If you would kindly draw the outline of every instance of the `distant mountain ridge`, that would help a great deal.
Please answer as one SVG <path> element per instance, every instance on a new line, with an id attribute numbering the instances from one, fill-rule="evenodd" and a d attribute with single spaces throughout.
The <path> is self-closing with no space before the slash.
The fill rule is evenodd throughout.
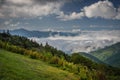
<path id="1" fill-rule="evenodd" d="M 51 31 L 31 31 L 21 28 L 20 29 L 10 30 L 9 32 L 13 35 L 17 35 L 27 37 L 33 37 L 44 38 L 52 36 L 75 36 L 79 35 L 79 33 L 73 32 L 65 32 Z M 3 32 L 3 30 L 0 30 L 0 32 Z"/>
<path id="2" fill-rule="evenodd" d="M 105 64 L 105 63 L 100 60 L 89 53 L 81 52 L 79 52 L 79 54 L 93 61 L 98 63 Z"/>
<path id="3" fill-rule="evenodd" d="M 91 52 L 91 55 L 106 63 L 107 64 L 111 65 L 115 67 L 120 67 L 120 42 L 117 43 L 112 45 L 99 50 Z"/>

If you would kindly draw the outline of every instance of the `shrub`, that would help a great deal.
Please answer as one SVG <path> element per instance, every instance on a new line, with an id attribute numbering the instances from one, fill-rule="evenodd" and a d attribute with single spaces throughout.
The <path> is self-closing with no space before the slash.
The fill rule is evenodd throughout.
<path id="1" fill-rule="evenodd" d="M 59 60 L 60 59 L 56 56 L 53 56 L 50 61 L 51 64 L 58 64 Z"/>

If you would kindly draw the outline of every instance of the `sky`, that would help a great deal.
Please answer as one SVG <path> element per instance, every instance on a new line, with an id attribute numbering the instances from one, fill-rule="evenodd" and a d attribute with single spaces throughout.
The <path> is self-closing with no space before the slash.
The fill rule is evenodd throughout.
<path id="1" fill-rule="evenodd" d="M 39 30 L 37 31 L 46 30 L 56 30 L 60 31 L 66 30 L 64 31 L 79 30 L 120 30 L 120 0 L 0 0 L 0 29 L 10 29 L 10 30 L 22 28 L 29 30 Z"/>

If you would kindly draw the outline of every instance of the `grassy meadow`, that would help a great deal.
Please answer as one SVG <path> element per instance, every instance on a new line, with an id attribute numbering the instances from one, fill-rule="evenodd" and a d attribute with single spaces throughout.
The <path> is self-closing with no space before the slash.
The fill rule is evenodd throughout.
<path id="1" fill-rule="evenodd" d="M 2 49 L 0 49 L 0 80 L 77 80 L 78 76 L 66 71 L 64 71 L 58 68 L 50 66 L 50 65 L 46 63 L 39 60 L 32 59 L 27 56 L 24 56 L 19 54 L 15 54 L 11 52 L 6 51 Z"/>

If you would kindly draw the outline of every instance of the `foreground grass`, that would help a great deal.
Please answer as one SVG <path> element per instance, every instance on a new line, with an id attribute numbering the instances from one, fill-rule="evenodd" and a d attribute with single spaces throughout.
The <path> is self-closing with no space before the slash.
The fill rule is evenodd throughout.
<path id="1" fill-rule="evenodd" d="M 44 62 L 43 62 L 39 60 L 30 59 L 29 57 L 17 54 L 0 49 L 0 80 L 78 80 L 78 76 L 77 76 L 72 73 L 70 73 L 66 71 L 61 70 L 55 67 L 53 67 Z"/>

